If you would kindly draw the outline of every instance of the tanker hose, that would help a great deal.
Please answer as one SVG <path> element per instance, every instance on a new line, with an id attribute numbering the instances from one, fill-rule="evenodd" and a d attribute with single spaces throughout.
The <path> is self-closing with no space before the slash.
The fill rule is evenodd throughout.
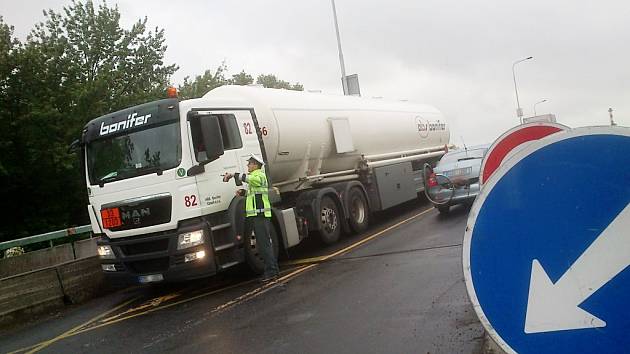
<path id="1" fill-rule="evenodd" d="M 455 189 L 455 186 L 449 178 L 443 174 L 435 174 L 430 164 L 425 163 L 423 167 L 423 172 L 424 192 L 428 200 L 437 205 L 446 205 L 450 203 L 453 197 Z"/>

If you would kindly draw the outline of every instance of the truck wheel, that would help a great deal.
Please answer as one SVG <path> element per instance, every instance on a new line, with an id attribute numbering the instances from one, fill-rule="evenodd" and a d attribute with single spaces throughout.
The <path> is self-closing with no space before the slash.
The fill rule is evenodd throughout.
<path id="1" fill-rule="evenodd" d="M 264 270 L 264 261 L 260 254 L 257 246 L 257 242 L 255 234 L 252 226 L 248 222 L 247 230 L 246 234 L 248 235 L 246 239 L 245 246 L 245 255 L 246 261 L 249 267 L 254 273 L 258 275 L 263 274 Z M 277 234 L 274 225 L 270 222 L 270 235 L 272 240 L 272 244 L 274 253 L 276 260 L 278 257 L 279 251 L 279 247 Z"/>
<path id="2" fill-rule="evenodd" d="M 319 232 L 321 240 L 326 244 L 330 245 L 338 241 L 341 227 L 338 209 L 337 205 L 330 196 L 325 196 L 321 199 L 320 206 L 320 211 L 319 216 L 320 228 Z"/>
<path id="3" fill-rule="evenodd" d="M 369 207 L 366 199 L 362 191 L 358 187 L 350 188 L 348 201 L 349 221 L 350 227 L 354 233 L 360 233 L 366 230 L 368 226 L 369 218 Z"/>

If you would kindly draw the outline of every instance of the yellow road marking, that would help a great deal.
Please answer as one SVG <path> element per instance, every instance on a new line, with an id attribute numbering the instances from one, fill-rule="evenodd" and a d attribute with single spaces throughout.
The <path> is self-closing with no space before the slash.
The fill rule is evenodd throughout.
<path id="1" fill-rule="evenodd" d="M 416 218 L 430 212 L 434 208 L 429 208 L 419 213 L 401 221 L 382 230 L 345 248 L 338 251 L 332 254 L 327 255 L 296 260 L 283 263 L 283 265 L 297 265 L 304 264 L 315 263 L 327 260 L 333 257 L 346 253 L 351 250 L 391 230 Z"/>
<path id="2" fill-rule="evenodd" d="M 248 283 L 247 281 L 224 288 L 218 289 L 209 293 L 201 294 L 197 296 L 155 308 L 129 316 L 112 320 L 92 327 L 80 329 L 98 320 L 138 299 L 140 297 L 136 297 L 114 308 L 109 310 L 102 314 L 68 331 L 57 337 L 50 340 L 41 342 L 31 346 L 19 349 L 7 354 L 14 354 L 28 350 L 45 344 L 50 341 L 54 340 L 56 341 L 73 336 L 99 328 L 125 320 L 153 312 L 160 309 L 164 309 L 173 306 L 206 296 L 210 295 Z M 46 347 L 42 347 L 28 353 L 33 353 Z M 110 318 L 114 318 L 117 316 L 113 316 Z"/>
<path id="3" fill-rule="evenodd" d="M 287 282 L 298 275 L 317 266 L 317 262 L 324 261 L 339 255 L 344 254 L 370 241 L 391 230 L 431 211 L 434 208 L 430 208 L 403 220 L 359 241 L 329 255 L 304 259 L 286 263 L 288 265 L 308 263 L 312 264 L 301 267 L 267 284 L 263 285 L 221 305 L 216 306 L 209 314 L 214 314 L 237 304 L 254 298 L 264 293 L 280 284 Z M 126 320 L 147 314 L 218 293 L 224 291 L 253 282 L 254 280 L 236 284 L 209 292 L 161 306 L 156 307 L 124 317 L 113 316 L 105 320 L 101 324 L 87 328 L 80 329 L 90 324 L 126 305 L 137 299 L 137 297 L 124 303 L 52 339 L 9 353 L 10 354 L 18 353 L 33 348 L 28 354 L 41 350 L 59 340 L 107 326 Z M 155 300 L 169 296 L 167 295 L 153 300 Z"/>
<path id="4" fill-rule="evenodd" d="M 146 302 L 139 306 L 127 310 L 119 314 L 100 320 L 100 322 L 108 322 L 125 315 L 134 312 L 140 311 L 149 308 L 153 308 L 158 306 L 164 302 L 171 300 L 180 296 L 181 295 L 181 291 L 179 292 L 162 296 L 150 300 L 150 301 Z"/>
<path id="5" fill-rule="evenodd" d="M 301 273 L 311 269 L 318 265 L 315 263 L 300 268 L 272 282 L 255 289 L 237 298 L 217 307 L 210 312 L 215 313 L 237 304 L 254 298 L 264 293 L 277 285 L 284 283 Z M 338 251 L 328 255 L 319 257 L 309 258 L 308 260 L 318 259 L 318 261 L 324 261 L 339 255 L 344 254 L 397 227 L 433 210 L 433 208 L 429 208 L 415 215 L 401 221 L 378 232 L 368 237 Z"/>
<path id="6" fill-rule="evenodd" d="M 383 234 L 384 233 L 389 231 L 416 218 L 425 214 L 433 210 L 433 208 L 429 208 L 419 213 L 401 221 L 378 232 L 360 241 L 334 253 L 330 255 L 323 257 L 322 260 L 326 260 L 339 255 L 344 254 L 353 249 Z"/>
<path id="7" fill-rule="evenodd" d="M 12 353 L 15 353 L 31 349 L 27 354 L 33 353 L 41 350 L 47 347 L 55 342 L 67 337 L 71 335 L 76 331 L 83 327 L 88 325 L 93 322 L 94 322 L 123 307 L 126 306 L 139 298 L 139 296 L 126 301 L 111 309 L 103 313 L 98 315 L 87 321 L 67 331 L 56 337 L 33 346 L 26 348 L 21 349 Z"/>
<path id="8" fill-rule="evenodd" d="M 194 297 L 182 300 L 162 306 L 134 314 L 126 317 L 120 318 L 91 327 L 81 330 L 72 333 L 72 335 L 76 335 L 103 327 L 111 325 L 119 322 L 133 318 L 144 315 L 160 310 L 168 308 L 191 301 L 220 292 L 232 289 L 239 286 L 253 282 L 251 281 L 236 284 L 207 293 L 201 294 Z"/>
<path id="9" fill-rule="evenodd" d="M 300 259 L 283 262 L 281 265 L 285 266 L 298 265 L 308 264 L 321 262 L 325 256 L 320 256 L 316 257 L 313 257 Z"/>

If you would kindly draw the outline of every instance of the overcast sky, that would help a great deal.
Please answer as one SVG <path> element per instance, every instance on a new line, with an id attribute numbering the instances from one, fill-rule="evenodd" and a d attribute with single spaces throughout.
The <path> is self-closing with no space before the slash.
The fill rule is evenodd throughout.
<path id="1" fill-rule="evenodd" d="M 555 113 L 559 122 L 572 127 L 609 124 L 608 108 L 613 107 L 615 120 L 620 125 L 630 126 L 630 20 L 630 1 L 574 1 L 402 0 L 398 1 L 336 0 L 337 11 L 347 74 L 359 74 L 362 96 L 401 99 L 434 105 L 443 112 L 451 126 L 451 141 L 459 145 L 462 138 L 468 145 L 491 142 L 503 132 L 518 123 L 512 69 L 515 60 L 531 56 L 535 58 L 515 66 L 519 97 L 525 116 L 533 115 L 533 104 L 544 99 L 549 101 L 535 106 L 538 114 Z M 164 28 L 167 40 L 166 62 L 179 64 L 180 69 L 172 79 L 178 85 L 186 75 L 195 76 L 226 61 L 231 74 L 244 70 L 251 74 L 272 73 L 285 80 L 302 83 L 306 89 L 341 94 L 340 69 L 330 0 L 181 1 L 109 0 L 108 5 L 118 4 L 124 27 L 147 15 L 150 26 Z M 0 12 L 7 24 L 14 25 L 17 38 L 24 39 L 35 23 L 43 20 L 42 8 L 58 11 L 71 2 L 62 0 L 24 1 L 18 2 L 3 0 Z"/>

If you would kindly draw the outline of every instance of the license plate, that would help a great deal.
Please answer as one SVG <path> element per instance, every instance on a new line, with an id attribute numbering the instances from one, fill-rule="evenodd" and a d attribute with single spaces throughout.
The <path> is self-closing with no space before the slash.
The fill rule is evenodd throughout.
<path id="1" fill-rule="evenodd" d="M 448 177 L 453 177 L 465 175 L 469 174 L 472 172 L 472 168 L 470 167 L 466 167 L 468 168 L 461 168 L 448 171 L 447 170 L 444 174 Z"/>
<path id="2" fill-rule="evenodd" d="M 164 279 L 162 274 L 153 274 L 149 275 L 138 276 L 138 281 L 141 283 L 146 283 L 163 281 Z"/>

